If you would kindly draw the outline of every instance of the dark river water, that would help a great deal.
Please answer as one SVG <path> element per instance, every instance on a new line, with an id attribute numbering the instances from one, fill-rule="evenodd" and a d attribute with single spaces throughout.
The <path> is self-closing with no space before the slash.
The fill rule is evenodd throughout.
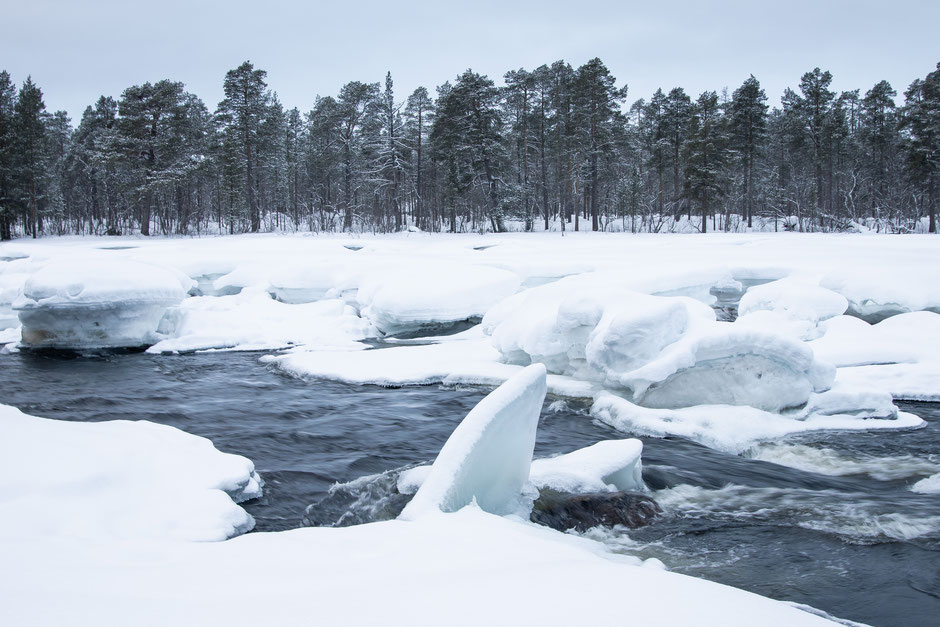
<path id="1" fill-rule="evenodd" d="M 726 455 L 678 438 L 644 438 L 644 477 L 666 514 L 651 526 L 641 530 L 596 530 L 586 533 L 620 552 L 661 559 L 670 569 L 743 588 L 774 598 L 807 604 L 840 617 L 879 626 L 935 626 L 940 624 L 940 495 L 915 494 L 908 489 L 916 481 L 940 470 L 940 405 L 903 403 L 902 408 L 929 420 L 928 428 L 904 432 L 816 434 L 758 448 L 745 456 Z M 73 358 L 22 353 L 0 356 L 0 401 L 37 416 L 80 421 L 123 419 L 156 421 L 210 438 L 220 450 L 245 455 L 254 461 L 265 482 L 264 498 L 244 504 L 257 521 L 257 530 L 283 530 L 304 525 L 367 520 L 388 515 L 381 505 L 398 469 L 432 460 L 457 423 L 487 393 L 485 389 L 429 387 L 392 389 L 293 379 L 257 362 L 260 355 L 242 352 L 158 357 L 140 353 Z M 602 440 L 627 436 L 589 418 L 586 405 L 564 403 L 550 407 L 548 398 L 539 429 L 535 456 L 566 452 Z M 800 470 L 766 461 L 786 456 L 800 460 Z M 820 473 L 822 465 L 839 469 L 843 476 Z M 346 484 L 366 476 L 360 482 L 328 492 L 333 484 Z"/>

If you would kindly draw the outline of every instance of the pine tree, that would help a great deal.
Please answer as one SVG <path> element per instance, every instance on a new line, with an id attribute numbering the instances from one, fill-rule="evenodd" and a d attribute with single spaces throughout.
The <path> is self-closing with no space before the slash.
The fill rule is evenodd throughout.
<path id="1" fill-rule="evenodd" d="M 707 218 L 714 210 L 715 204 L 725 193 L 722 170 L 727 158 L 727 137 L 717 95 L 714 91 L 701 94 L 693 107 L 687 149 L 687 169 L 686 194 L 690 201 L 697 201 L 700 207 L 702 216 L 701 229 L 703 233 L 707 230 Z"/>
<path id="2" fill-rule="evenodd" d="M 28 77 L 21 88 L 14 107 L 15 117 L 15 137 L 18 184 L 20 203 L 27 208 L 27 233 L 36 239 L 39 229 L 39 203 L 43 193 L 42 187 L 46 174 L 45 135 L 46 129 L 45 120 L 47 116 L 41 90 Z"/>
<path id="3" fill-rule="evenodd" d="M 924 80 L 916 79 L 905 93 L 904 124 L 907 134 L 905 145 L 910 175 L 921 192 L 926 198 L 927 213 L 929 217 L 929 233 L 937 233 L 937 213 L 940 202 L 940 136 L 940 62 L 935 71 L 928 74 Z"/>
<path id="4" fill-rule="evenodd" d="M 246 197 L 251 231 L 256 232 L 260 229 L 261 221 L 260 209 L 256 197 L 255 175 L 256 155 L 259 130 L 271 103 L 271 95 L 265 82 L 266 72 L 256 68 L 247 60 L 237 68 L 227 72 L 223 85 L 225 97 L 218 107 L 218 116 L 221 124 L 224 141 L 230 154 L 240 153 L 243 182 L 242 190 Z"/>
<path id="5" fill-rule="evenodd" d="M 434 109 L 434 104 L 427 91 L 424 87 L 417 87 L 409 97 L 405 109 L 406 129 L 411 147 L 414 152 L 414 176 L 413 189 L 415 198 L 414 203 L 415 220 L 419 228 L 426 229 L 428 224 L 424 206 L 424 181 L 422 181 L 424 149 L 428 140 L 429 130 L 433 121 Z"/>
<path id="6" fill-rule="evenodd" d="M 766 95 L 758 80 L 752 75 L 734 92 L 731 105 L 731 119 L 734 147 L 740 153 L 745 189 L 745 214 L 748 228 L 752 228 L 752 218 L 754 210 L 754 188 L 755 164 L 759 150 L 765 137 L 767 112 Z"/>
<path id="7" fill-rule="evenodd" d="M 600 181 L 599 160 L 609 154 L 617 137 L 617 129 L 622 123 L 618 105 L 626 98 L 626 88 L 620 89 L 616 87 L 614 78 L 599 58 L 594 58 L 578 69 L 576 80 L 576 99 L 580 131 L 585 143 L 585 150 L 588 162 L 591 208 L 592 230 L 598 231 L 600 213 L 598 205 L 598 196 Z"/>
<path id="8" fill-rule="evenodd" d="M 12 239 L 15 219 L 14 194 L 13 188 L 15 173 L 15 112 L 14 107 L 16 96 L 15 85 L 6 71 L 0 71 L 0 241 Z"/>

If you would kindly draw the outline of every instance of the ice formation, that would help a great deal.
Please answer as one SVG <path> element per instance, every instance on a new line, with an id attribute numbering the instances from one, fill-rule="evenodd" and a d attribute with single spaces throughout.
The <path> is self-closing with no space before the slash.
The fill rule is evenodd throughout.
<path id="1" fill-rule="evenodd" d="M 596 381 L 608 387 L 627 391 L 635 403 L 650 407 L 670 408 L 704 404 L 748 405 L 771 412 L 804 405 L 812 393 L 828 389 L 835 376 L 834 368 L 814 359 L 813 352 L 801 342 L 784 335 L 715 322 L 714 311 L 696 300 L 683 297 L 657 297 L 620 289 L 580 286 L 576 277 L 523 292 L 494 307 L 483 319 L 484 330 L 490 333 L 505 362 L 518 364 L 545 363 L 550 372 Z"/>
<path id="2" fill-rule="evenodd" d="M 37 534 L 99 540 L 140 538 L 203 541 L 218 541 L 252 529 L 254 521 L 236 502 L 261 496 L 261 482 L 250 459 L 217 451 L 209 440 L 166 426 L 144 421 L 117 421 L 93 423 L 65 422 L 34 417 L 0 404 L 0 475 L 17 478 L 0 493 L 0 515 L 4 535 Z"/>
<path id="3" fill-rule="evenodd" d="M 612 491 L 641 491 L 645 489 L 642 477 L 641 455 L 642 451 L 642 443 L 639 439 L 602 440 L 593 445 L 560 456 L 533 460 L 528 480 L 537 487 L 553 489 L 560 492 L 581 493 Z"/>
<path id="4" fill-rule="evenodd" d="M 322 349 L 360 349 L 365 347 L 357 341 L 376 335 L 375 331 L 368 322 L 358 317 L 353 309 L 337 298 L 310 303 L 290 305 L 274 300 L 267 291 L 259 287 L 251 287 L 229 296 L 189 298 L 168 314 L 159 328 L 167 338 L 147 349 L 152 353 L 190 351 L 214 348 L 235 348 L 245 350 L 277 349 L 295 345 L 306 345 Z"/>
<path id="5" fill-rule="evenodd" d="M 36 348 L 62 348 L 73 349 L 141 346 L 152 344 L 159 339 L 158 325 L 169 308 L 180 303 L 194 283 L 182 274 L 165 268 L 122 259 L 110 261 L 89 258 L 77 263 L 50 263 L 30 276 L 25 283 L 22 296 L 13 303 L 23 327 L 22 340 L 25 345 Z"/>
<path id="6" fill-rule="evenodd" d="M 393 267 L 369 274 L 358 288 L 357 300 L 362 309 L 362 315 L 370 320 L 385 334 L 396 334 L 420 330 L 434 330 L 457 322 L 480 317 L 494 304 L 517 290 L 521 282 L 517 275 L 508 271 L 485 266 L 435 263 L 421 266 L 413 265 Z"/>
<path id="7" fill-rule="evenodd" d="M 442 448 L 422 485 L 401 515 L 405 519 L 412 519 L 430 511 L 453 512 L 473 502 L 485 511 L 498 514 L 514 513 L 520 509 L 522 490 L 528 479 L 539 415 L 546 392 L 546 371 L 542 365 L 533 365 L 518 373 L 483 399 L 459 424 Z"/>
<path id="8" fill-rule="evenodd" d="M 533 460 L 529 472 L 529 482 L 537 488 L 550 488 L 560 492 L 573 493 L 586 493 L 612 491 L 643 491 L 645 487 L 642 478 L 642 466 L 641 461 L 642 441 L 632 439 L 606 440 L 572 452 L 554 457 Z M 402 494 L 413 494 L 422 486 L 431 470 L 430 464 L 403 471 L 398 477 L 397 488 Z"/>
<path id="9" fill-rule="evenodd" d="M 623 432 L 656 436 L 675 435 L 695 441 L 709 447 L 733 453 L 741 453 L 759 442 L 780 438 L 796 433 L 819 430 L 866 430 L 919 428 L 926 422 L 912 414 L 898 411 L 890 401 L 890 396 L 875 391 L 863 403 L 851 393 L 845 393 L 837 387 L 834 396 L 810 401 L 804 408 L 782 414 L 761 410 L 750 406 L 704 405 L 673 409 L 661 409 L 642 407 L 614 394 L 600 393 L 591 408 L 592 415 L 599 420 Z M 847 404 L 840 406 L 840 400 Z"/>

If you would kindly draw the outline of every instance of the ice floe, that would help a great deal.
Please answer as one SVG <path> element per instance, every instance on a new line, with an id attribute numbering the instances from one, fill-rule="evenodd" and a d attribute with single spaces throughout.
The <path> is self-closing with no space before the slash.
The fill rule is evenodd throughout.
<path id="1" fill-rule="evenodd" d="M 25 345 L 37 348 L 96 348 L 141 346 L 151 344 L 159 339 L 158 325 L 168 309 L 180 303 L 194 283 L 182 274 L 165 268 L 126 260 L 111 262 L 90 258 L 77 263 L 50 263 L 30 276 L 23 288 L 23 294 L 12 304 L 22 323 L 22 340 Z"/>
<path id="2" fill-rule="evenodd" d="M 170 311 L 160 327 L 166 338 L 148 349 L 151 353 L 189 351 L 216 348 L 232 348 L 242 350 L 272 350 L 297 345 L 307 345 L 320 349 L 338 349 L 357 350 L 365 347 L 358 341 L 377 335 L 373 327 L 340 299 L 332 299 L 309 303 L 289 305 L 273 299 L 264 288 L 250 287 L 235 295 L 216 297 L 194 297 L 183 301 L 179 307 Z"/>

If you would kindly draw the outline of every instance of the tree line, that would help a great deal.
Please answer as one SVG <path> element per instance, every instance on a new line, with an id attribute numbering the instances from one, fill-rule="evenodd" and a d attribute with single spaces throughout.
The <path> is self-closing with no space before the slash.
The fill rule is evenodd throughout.
<path id="1" fill-rule="evenodd" d="M 200 234 L 285 230 L 385 232 L 413 228 L 431 231 L 490 231 L 550 229 L 643 231 L 777 229 L 831 231 L 865 226 L 892 232 L 935 230 L 940 192 L 940 66 L 907 88 L 902 106 L 895 105 L 896 90 L 885 80 L 866 91 L 834 92 L 831 73 L 816 68 L 802 76 L 797 88 L 784 91 L 781 107 L 770 108 L 760 82 L 752 75 L 731 93 L 706 91 L 694 99 L 679 86 L 626 105 L 627 94 L 599 58 L 575 68 L 564 61 L 505 73 L 503 86 L 469 69 L 436 89 L 434 96 L 421 86 L 403 100 L 396 97 L 391 73 L 383 83 L 349 82 L 334 96 L 317 97 L 309 112 L 285 108 L 266 82 L 266 73 L 247 62 L 225 74 L 223 99 L 213 112 L 181 83 L 167 80 L 128 87 L 118 100 L 104 95 L 86 109 L 75 127 L 65 112 L 47 113 L 40 88 L 28 77 L 18 90 L 7 72 L 0 72 L 0 239 L 47 234 Z"/>

